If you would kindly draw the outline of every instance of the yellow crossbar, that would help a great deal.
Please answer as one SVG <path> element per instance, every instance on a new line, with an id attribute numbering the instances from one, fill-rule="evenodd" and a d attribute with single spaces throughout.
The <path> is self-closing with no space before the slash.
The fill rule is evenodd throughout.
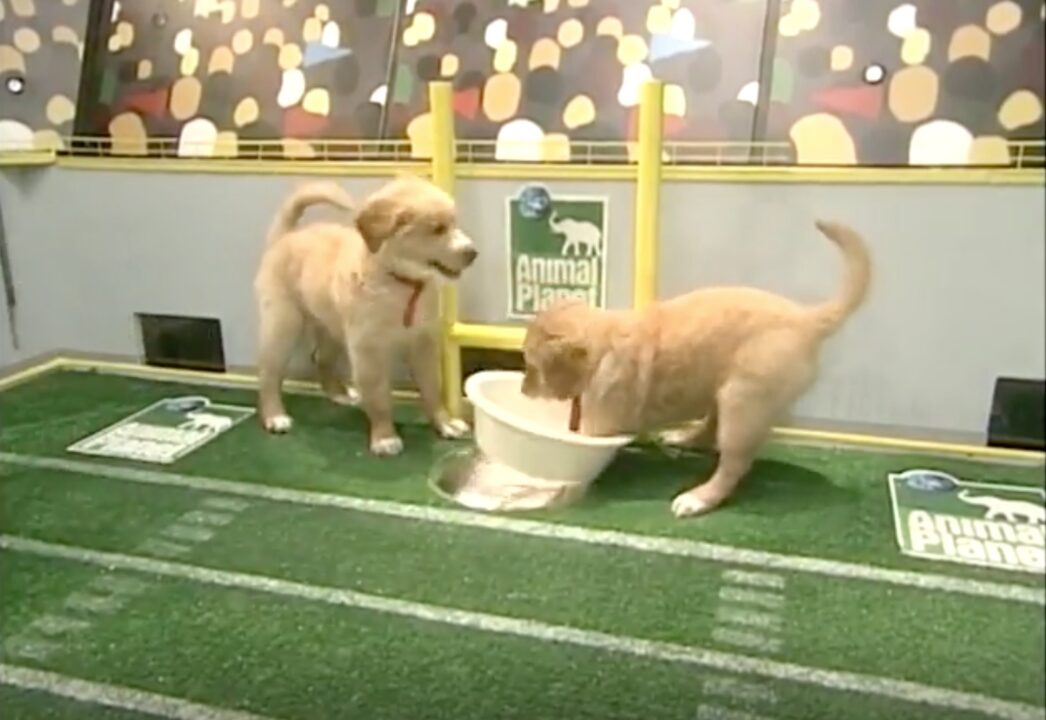
<path id="1" fill-rule="evenodd" d="M 658 244 L 663 143 L 663 84 L 659 81 L 649 81 L 641 89 L 637 163 L 635 238 L 634 248 L 633 305 L 640 308 L 654 301 L 657 293 Z M 456 290 L 448 289 L 444 296 L 442 311 L 443 331 L 442 373 L 444 399 L 450 412 L 457 414 L 462 407 L 461 386 L 461 347 L 482 349 L 519 351 L 522 347 L 526 329 L 519 326 L 463 323 L 459 321 Z M 438 185 L 452 193 L 456 166 L 451 90 L 449 83 L 437 82 L 429 85 L 430 110 L 433 116 L 433 137 L 432 176 Z M 534 177 L 540 176 L 541 168 L 536 167 Z"/>
<path id="2" fill-rule="evenodd" d="M 517 351 L 522 348 L 525 332 L 524 327 L 501 325 L 471 324 L 458 322 L 451 329 L 452 340 L 462 347 Z"/>

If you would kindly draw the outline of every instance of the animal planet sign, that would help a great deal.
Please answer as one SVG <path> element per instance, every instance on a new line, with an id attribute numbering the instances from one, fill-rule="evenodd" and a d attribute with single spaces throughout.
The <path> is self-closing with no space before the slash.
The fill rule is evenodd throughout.
<path id="1" fill-rule="evenodd" d="M 1046 569 L 1046 496 L 1041 488 L 961 481 L 941 471 L 915 469 L 888 476 L 897 540 L 903 554 L 921 558 L 1042 574 Z"/>
<path id="2" fill-rule="evenodd" d="M 68 447 L 68 452 L 153 463 L 169 464 L 200 447 L 255 413 L 254 408 L 226 405 L 212 404 L 208 398 L 201 396 L 188 396 L 161 400 L 134 414 Z"/>
<path id="3" fill-rule="evenodd" d="M 606 284 L 607 198 L 570 196 L 553 197 L 546 188 L 536 185 L 528 185 L 515 197 L 510 197 L 507 204 L 509 281 L 508 317 L 518 319 L 528 319 L 560 299 L 577 298 L 594 307 L 605 307 Z"/>

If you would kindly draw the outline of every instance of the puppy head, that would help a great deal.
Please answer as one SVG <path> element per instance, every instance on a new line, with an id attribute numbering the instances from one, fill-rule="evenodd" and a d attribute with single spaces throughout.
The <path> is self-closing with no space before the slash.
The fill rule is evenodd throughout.
<path id="1" fill-rule="evenodd" d="M 388 183 L 367 199 L 357 215 L 356 226 L 371 252 L 381 257 L 393 269 L 415 276 L 450 279 L 455 279 L 474 261 L 478 254 L 471 239 L 457 227 L 454 201 L 448 194 L 429 182 L 415 176 L 401 176 Z"/>
<path id="2" fill-rule="evenodd" d="M 536 316 L 528 327 L 523 347 L 525 370 L 522 393 L 530 397 L 564 400 L 579 396 L 584 391 L 592 374 L 593 359 L 586 335 L 586 324 L 587 306 L 577 299 L 559 302 Z"/>

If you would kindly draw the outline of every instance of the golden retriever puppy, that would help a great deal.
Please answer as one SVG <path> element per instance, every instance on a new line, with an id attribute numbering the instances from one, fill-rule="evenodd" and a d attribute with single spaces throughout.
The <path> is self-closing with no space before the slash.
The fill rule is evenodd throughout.
<path id="1" fill-rule="evenodd" d="M 443 437 L 461 437 L 469 433 L 467 423 L 449 416 L 440 399 L 438 288 L 442 282 L 456 279 L 478 256 L 472 240 L 456 226 L 455 202 L 447 193 L 418 177 L 402 176 L 389 182 L 364 201 L 352 225 L 326 222 L 295 227 L 308 205 L 328 204 L 351 212 L 355 205 L 350 197 L 337 183 L 319 182 L 302 186 L 287 198 L 273 222 L 254 282 L 259 318 L 259 413 L 262 424 L 271 433 L 287 432 L 293 424 L 282 403 L 281 386 L 290 355 L 299 342 L 308 341 L 324 392 L 335 402 L 361 405 L 369 420 L 371 453 L 395 456 L 404 446 L 392 422 L 391 374 L 396 353 L 404 350 L 427 416 L 434 427 Z M 347 356 L 355 391 L 347 390 L 339 367 Z"/>
<path id="2" fill-rule="evenodd" d="M 704 423 L 692 429 L 664 433 L 662 440 L 674 444 L 719 448 L 719 460 L 711 479 L 675 497 L 671 509 L 677 517 L 710 511 L 728 498 L 748 469 L 775 422 L 814 381 L 821 346 L 865 300 L 870 280 L 870 260 L 862 238 L 855 231 L 837 223 L 817 222 L 818 229 L 840 247 L 847 268 L 842 289 L 836 298 L 812 308 L 755 288 L 705 288 L 635 311 L 596 310 L 578 301 L 564 301 L 538 315 L 528 327 L 524 345 L 526 369 L 522 390 L 526 396 L 573 400 L 580 413 L 580 432 L 591 435 L 636 433 L 704 418 Z"/>

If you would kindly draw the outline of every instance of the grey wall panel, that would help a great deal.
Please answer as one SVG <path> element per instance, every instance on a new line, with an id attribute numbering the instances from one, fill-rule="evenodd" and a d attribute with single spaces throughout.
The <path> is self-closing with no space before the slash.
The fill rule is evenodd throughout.
<path id="1" fill-rule="evenodd" d="M 795 410 L 799 416 L 976 433 L 985 428 L 994 378 L 1007 374 L 1043 378 L 1044 360 L 1044 199 L 1041 187 L 769 184 L 731 185 L 667 183 L 663 191 L 661 295 L 668 296 L 706 285 L 738 283 L 755 285 L 808 303 L 829 297 L 840 286 L 841 266 L 836 249 L 813 228 L 815 218 L 837 219 L 858 228 L 867 239 L 874 261 L 873 289 L 867 304 L 826 348 L 822 377 Z"/>
<path id="2" fill-rule="evenodd" d="M 11 332 L 8 319 L 7 307 L 5 298 L 0 294 L 0 372 L 6 364 L 15 362 L 16 358 L 16 352 L 13 346 Z"/>
<path id="3" fill-rule="evenodd" d="M 832 217 L 852 224 L 867 236 L 875 262 L 875 284 L 868 304 L 826 348 L 822 378 L 797 407 L 798 417 L 820 423 L 869 423 L 947 433 L 980 433 L 985 425 L 994 377 L 1003 375 L 1044 376 L 1044 204 L 1041 187 L 1021 187 L 720 184 L 668 183 L 664 187 L 660 288 L 663 297 L 719 283 L 747 283 L 813 302 L 837 289 L 841 269 L 836 252 L 811 226 L 815 217 Z M 134 357 L 140 352 L 132 314 L 136 311 L 215 316 L 222 319 L 227 360 L 234 365 L 252 365 L 256 329 L 250 282 L 274 208 L 298 179 L 285 177 L 93 172 L 51 169 L 0 173 L 0 185 L 19 294 L 21 350 L 15 353 L 0 339 L 1 364 L 61 348 Z M 506 312 L 505 201 L 523 182 L 459 180 L 460 221 L 482 249 L 479 262 L 462 283 L 462 316 L 470 321 L 501 322 Z M 634 204 L 631 183 L 546 182 L 554 193 L 605 195 L 609 200 L 609 303 L 619 308 L 629 304 Z M 345 179 L 349 191 L 361 197 L 381 180 Z"/>
<path id="4" fill-rule="evenodd" d="M 9 238 L 19 292 L 23 357 L 57 348 L 138 356 L 140 348 L 133 316 L 134 312 L 165 313 L 217 317 L 222 320 L 227 362 L 236 365 L 250 364 L 254 355 L 255 321 L 251 283 L 270 220 L 281 200 L 300 179 L 281 177 L 71 171 L 51 170 L 0 175 L 0 195 L 7 213 Z M 343 183 L 357 199 L 378 185 L 380 180 L 350 179 Z M 322 216 L 316 210 L 307 217 Z"/>

